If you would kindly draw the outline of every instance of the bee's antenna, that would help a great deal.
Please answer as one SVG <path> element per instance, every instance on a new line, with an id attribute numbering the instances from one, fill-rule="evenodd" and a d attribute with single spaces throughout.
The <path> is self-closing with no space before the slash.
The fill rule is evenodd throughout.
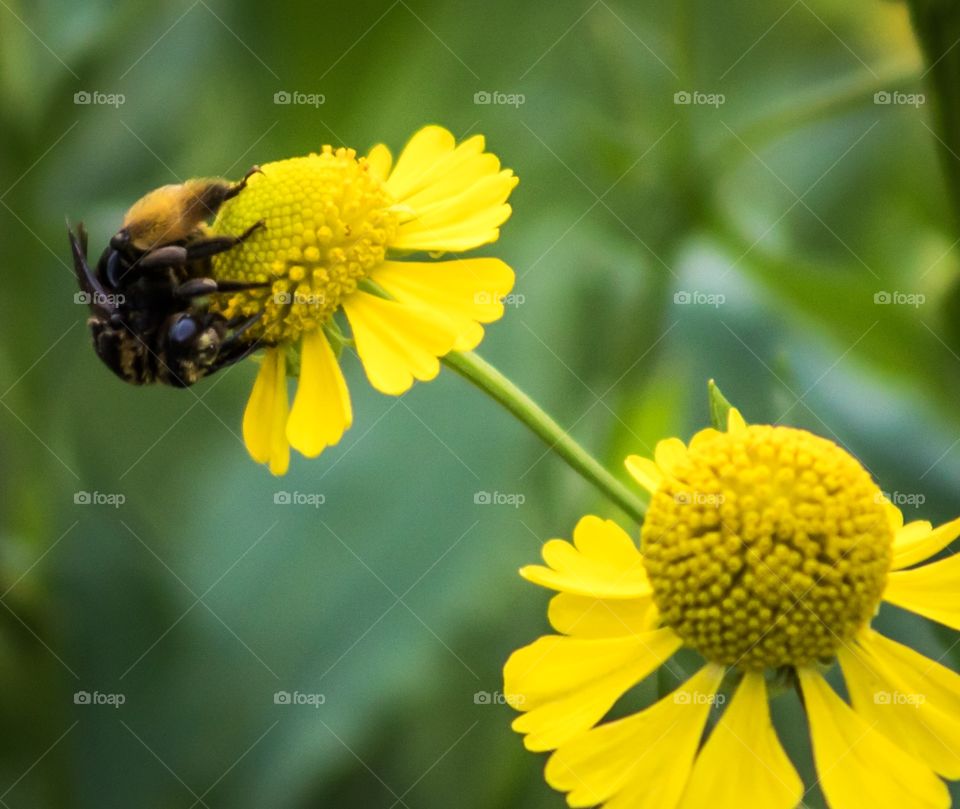
<path id="1" fill-rule="evenodd" d="M 75 233 L 71 228 L 68 220 L 68 237 L 70 242 L 74 265 L 74 269 L 81 291 L 87 294 L 90 298 L 90 305 L 106 315 L 111 314 L 114 307 L 107 305 L 109 298 L 100 281 L 90 267 L 87 261 L 87 234 L 82 222 L 78 223 Z"/>

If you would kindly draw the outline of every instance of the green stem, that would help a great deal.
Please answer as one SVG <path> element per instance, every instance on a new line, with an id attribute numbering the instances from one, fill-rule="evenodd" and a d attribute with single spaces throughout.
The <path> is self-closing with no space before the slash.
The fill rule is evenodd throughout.
<path id="1" fill-rule="evenodd" d="M 960 88 L 960 50 L 956 46 L 960 33 L 960 11 L 955 0 L 909 0 L 912 22 L 923 51 L 928 68 L 924 76 L 931 93 L 931 102 L 941 160 L 954 204 L 955 219 L 960 223 L 960 105 L 956 104 L 957 93 Z"/>
<path id="2" fill-rule="evenodd" d="M 611 474 L 528 396 L 495 368 L 473 352 L 460 353 L 452 352 L 442 359 L 445 365 L 489 395 L 523 423 L 580 475 L 637 522 L 642 522 L 646 511 L 645 502 Z"/>
<path id="3" fill-rule="evenodd" d="M 910 87 L 920 82 L 915 64 L 899 61 L 883 64 L 871 75 L 842 76 L 816 88 L 808 94 L 795 98 L 760 117 L 737 126 L 735 134 L 723 139 L 710 149 L 702 160 L 703 164 L 717 166 L 723 161 L 724 168 L 750 156 L 743 146 L 745 142 L 756 151 L 784 136 L 833 117 L 870 105 L 877 91 L 891 91 Z"/>

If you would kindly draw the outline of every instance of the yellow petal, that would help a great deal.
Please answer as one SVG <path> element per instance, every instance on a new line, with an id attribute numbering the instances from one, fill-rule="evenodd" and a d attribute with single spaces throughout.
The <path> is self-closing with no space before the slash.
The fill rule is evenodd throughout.
<path id="1" fill-rule="evenodd" d="M 506 170 L 473 182 L 464 177 L 464 184 L 470 182 L 461 193 L 440 203 L 436 203 L 423 210 L 414 210 L 412 218 L 400 224 L 390 246 L 401 250 L 464 251 L 495 241 L 499 235 L 499 226 L 511 215 L 511 208 L 506 201 L 519 179 L 511 171 Z"/>
<path id="2" fill-rule="evenodd" d="M 483 136 L 475 136 L 457 147 L 452 154 L 436 167 L 432 174 L 421 179 L 420 188 L 414 193 L 407 194 L 403 199 L 403 204 L 416 214 L 425 213 L 452 200 L 473 184 L 485 178 L 497 175 L 500 171 L 500 162 L 496 155 L 483 151 L 484 141 Z"/>
<path id="3" fill-rule="evenodd" d="M 294 404 L 287 423 L 286 432 L 290 445 L 308 457 L 316 457 L 325 447 L 335 445 L 352 423 L 352 410 L 348 391 L 341 369 L 326 337 L 320 328 L 304 335 L 302 341 L 301 368 Z"/>
<path id="4" fill-rule="evenodd" d="M 950 805 L 950 797 L 945 785 L 930 768 L 898 746 L 846 704 L 832 689 L 820 673 L 811 668 L 798 668 L 798 672 L 810 726 L 814 759 L 820 784 L 830 809 L 903 809 L 947 809 Z"/>
<path id="5" fill-rule="evenodd" d="M 371 276 L 397 301 L 429 309 L 436 316 L 448 319 L 459 336 L 454 349 L 460 351 L 472 350 L 481 340 L 484 332 L 480 323 L 489 323 L 499 319 L 503 313 L 502 298 L 510 292 L 514 282 L 514 274 L 511 268 L 502 261 L 494 258 L 477 258 L 442 262 L 403 262 L 385 261 Z"/>
<path id="6" fill-rule="evenodd" d="M 731 407 L 728 414 L 727 432 L 736 433 L 746 429 L 747 425 L 744 419 L 738 409 L 734 407 Z"/>
<path id="7" fill-rule="evenodd" d="M 931 523 L 924 521 L 914 521 L 902 527 L 895 535 L 893 549 L 893 570 L 899 570 L 919 563 L 931 557 L 950 544 L 960 533 L 960 517 L 933 530 Z"/>
<path id="8" fill-rule="evenodd" d="M 915 651 L 871 630 L 866 630 L 858 636 L 857 641 L 840 648 L 839 659 L 854 708 L 865 720 L 940 774 L 950 779 L 960 778 L 960 675 Z"/>
<path id="9" fill-rule="evenodd" d="M 597 723 L 624 693 L 674 654 L 682 642 L 672 630 L 665 628 L 622 638 L 592 639 L 546 636 L 513 653 L 504 667 L 504 693 L 511 706 L 526 713 L 514 720 L 513 729 L 526 735 L 525 744 L 531 750 L 554 749 Z"/>
<path id="10" fill-rule="evenodd" d="M 543 557 L 548 566 L 528 566 L 521 569 L 521 575 L 535 583 L 548 588 L 598 598 L 620 599 L 646 597 L 650 595 L 651 589 L 641 555 L 628 534 L 614 522 L 587 515 L 575 527 L 573 544 L 559 539 L 549 540 L 542 548 Z"/>
<path id="11" fill-rule="evenodd" d="M 803 783 L 781 746 L 771 722 L 763 674 L 756 672 L 747 672 L 715 729 L 695 762 L 688 786 L 679 809 L 741 809 L 745 807 L 762 807 L 766 809 L 792 809 L 800 803 L 803 793 Z"/>
<path id="12" fill-rule="evenodd" d="M 690 440 L 689 445 L 689 449 L 695 449 L 712 441 L 723 434 L 719 431 L 711 427 L 698 431 Z"/>
<path id="13" fill-rule="evenodd" d="M 374 177 L 382 181 L 386 181 L 390 173 L 392 162 L 392 156 L 389 149 L 383 144 L 376 144 L 369 152 L 367 156 L 367 161 L 370 167 L 370 171 Z"/>
<path id="14" fill-rule="evenodd" d="M 655 460 L 665 475 L 674 476 L 688 463 L 688 451 L 686 446 L 679 438 L 670 438 L 658 442 L 655 448 Z"/>
<path id="15" fill-rule="evenodd" d="M 904 525 L 903 515 L 899 508 L 893 504 L 890 500 L 885 497 L 883 499 L 883 504 L 887 512 L 890 523 L 894 533 L 897 533 Z"/>
<path id="16" fill-rule="evenodd" d="M 453 136 L 445 130 L 436 127 L 427 129 L 420 137 L 416 136 L 404 153 L 408 158 L 400 169 L 392 174 L 386 184 L 388 190 L 398 202 L 397 209 L 401 216 L 401 223 L 429 215 L 459 200 L 478 183 L 500 173 L 500 161 L 494 154 L 484 152 L 485 140 L 480 134 L 472 137 L 453 148 Z"/>
<path id="17" fill-rule="evenodd" d="M 883 596 L 884 600 L 955 629 L 960 629 L 960 553 L 943 560 L 908 570 L 890 572 Z"/>
<path id="18" fill-rule="evenodd" d="M 268 463 L 271 472 L 275 475 L 285 475 L 289 465 L 289 446 L 285 432 L 288 410 L 288 404 L 285 357 L 282 349 L 268 349 L 265 354 L 244 413 L 242 429 L 245 443 L 250 454 L 258 463 Z"/>
<path id="19" fill-rule="evenodd" d="M 617 637 L 645 632 L 655 628 L 658 615 L 650 596 L 633 599 L 599 599 L 562 591 L 551 599 L 548 611 L 548 618 L 552 627 L 561 634 L 590 638 Z"/>
<path id="20" fill-rule="evenodd" d="M 625 461 L 626 468 L 638 483 L 652 495 L 663 481 L 663 473 L 660 468 L 653 460 L 636 455 L 630 455 Z"/>
<path id="21" fill-rule="evenodd" d="M 423 128 L 414 134 L 402 151 L 393 170 L 386 183 L 388 191 L 398 200 L 402 200 L 417 189 L 417 184 L 425 176 L 429 179 L 436 166 L 454 151 L 455 138 L 449 131 L 439 126 L 431 125 Z"/>
<path id="22" fill-rule="evenodd" d="M 425 381 L 435 378 L 439 371 L 439 358 L 452 350 L 459 336 L 448 319 L 439 317 L 428 310 L 407 305 L 358 291 L 345 299 L 342 305 L 352 328 L 357 351 L 369 380 L 373 387 L 385 394 L 398 395 L 409 389 L 415 379 Z"/>
<path id="23" fill-rule="evenodd" d="M 566 800 L 571 807 L 587 807 L 606 802 L 607 809 L 668 809 L 677 805 L 688 779 L 711 705 L 724 673 L 723 667 L 709 663 L 677 690 L 640 713 L 604 724 L 580 735 L 558 749 L 549 759 L 546 769 L 546 779 L 553 788 L 569 793 Z"/>

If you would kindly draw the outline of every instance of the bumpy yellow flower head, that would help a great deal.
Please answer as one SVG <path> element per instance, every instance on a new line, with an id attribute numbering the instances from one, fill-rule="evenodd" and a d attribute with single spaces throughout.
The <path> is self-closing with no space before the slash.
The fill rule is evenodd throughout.
<path id="1" fill-rule="evenodd" d="M 478 134 L 457 145 L 450 131 L 430 125 L 415 134 L 394 165 L 389 150 L 381 144 L 360 158 L 353 149 L 324 147 L 320 153 L 264 164 L 242 192 L 224 204 L 211 230 L 219 234 L 239 234 L 261 220 L 266 224 L 234 249 L 213 258 L 216 278 L 268 283 L 269 287 L 238 293 L 219 305 L 226 317 L 261 315 L 250 331 L 268 347 L 244 417 L 244 440 L 252 456 L 280 475 L 287 470 L 291 446 L 310 458 L 339 441 L 352 422 L 352 406 L 335 351 L 345 342 L 335 318 L 344 313 L 354 345 L 371 385 L 385 394 L 400 395 L 416 381 L 434 379 L 447 352 L 473 349 L 483 338 L 483 325 L 503 316 L 502 298 L 513 288 L 514 272 L 495 257 L 438 261 L 409 260 L 410 254 L 460 253 L 495 241 L 512 208 L 505 202 L 518 181 L 511 170 L 504 170 Z M 299 382 L 291 410 L 287 393 L 287 361 L 290 348 L 299 356 Z"/>
<path id="2" fill-rule="evenodd" d="M 790 427 L 752 426 L 729 433 L 709 433 L 671 466 L 671 472 L 655 490 L 641 535 L 646 567 L 663 624 L 671 626 L 687 643 L 713 662 L 745 668 L 774 668 L 828 659 L 873 616 L 883 591 L 891 556 L 893 534 L 880 490 L 856 459 L 828 440 Z"/>
<path id="3" fill-rule="evenodd" d="M 805 787 L 779 742 L 769 713 L 767 676 L 773 671 L 798 685 L 808 720 L 818 783 L 831 809 L 947 808 L 951 798 L 941 778 L 960 779 L 960 675 L 869 627 L 881 599 L 960 630 L 960 554 L 920 566 L 960 535 L 960 518 L 936 529 L 923 520 L 906 524 L 858 461 L 832 442 L 790 427 L 747 426 L 736 410 L 730 410 L 727 431 L 702 430 L 687 445 L 675 438 L 658 443 L 654 460 L 630 456 L 627 469 L 652 495 L 639 546 L 615 523 L 588 515 L 576 525 L 572 543 L 555 538 L 543 546 L 544 565 L 522 568 L 522 576 L 557 593 L 550 602 L 549 621 L 558 634 L 547 635 L 512 654 L 504 669 L 504 694 L 521 715 L 513 722 L 531 751 L 551 750 L 545 777 L 575 808 L 607 804 L 608 809 L 794 809 L 804 799 Z M 686 679 L 672 692 L 635 714 L 615 708 L 623 696 L 663 665 Z M 828 685 L 822 666 L 839 660 L 851 706 Z M 673 656 L 684 646 L 706 658 L 692 675 Z M 722 714 L 704 742 L 709 716 L 722 708 Z"/>
<path id="4" fill-rule="evenodd" d="M 218 219 L 214 228 L 221 233 L 240 233 L 259 220 L 265 220 L 269 226 L 251 236 L 247 249 L 236 249 L 217 257 L 217 275 L 255 282 L 272 281 L 272 289 L 241 293 L 230 300 L 225 316 L 264 314 L 255 329 L 267 342 L 292 341 L 328 322 L 347 296 L 356 291 L 358 282 L 369 275 L 384 261 L 388 245 L 396 233 L 399 216 L 383 183 L 372 175 L 367 158 L 357 158 L 353 149 L 325 147 L 321 153 L 269 163 L 249 179 L 247 187 Z"/>

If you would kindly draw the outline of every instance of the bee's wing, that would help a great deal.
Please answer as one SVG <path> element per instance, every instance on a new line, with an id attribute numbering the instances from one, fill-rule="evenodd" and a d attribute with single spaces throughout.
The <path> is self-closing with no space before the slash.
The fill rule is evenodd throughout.
<path id="1" fill-rule="evenodd" d="M 87 233 L 82 222 L 77 225 L 76 233 L 71 229 L 68 222 L 68 237 L 70 241 L 75 272 L 80 289 L 89 296 L 89 302 L 92 308 L 99 313 L 108 316 L 115 308 L 107 303 L 110 299 L 97 276 L 91 269 L 87 261 Z"/>

